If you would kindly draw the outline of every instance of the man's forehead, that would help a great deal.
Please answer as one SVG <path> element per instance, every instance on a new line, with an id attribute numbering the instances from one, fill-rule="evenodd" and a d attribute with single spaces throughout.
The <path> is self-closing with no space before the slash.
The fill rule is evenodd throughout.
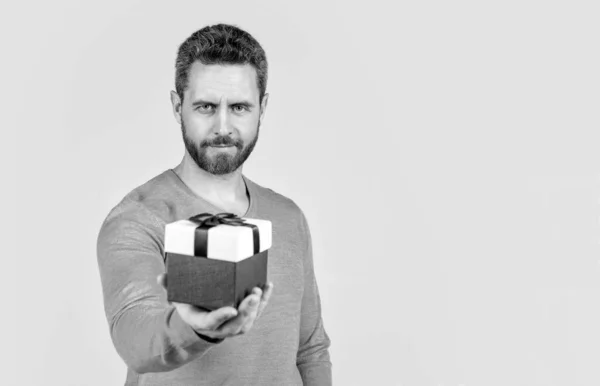
<path id="1" fill-rule="evenodd" d="M 188 79 L 188 89 L 192 98 L 220 98 L 224 96 L 231 98 L 236 98 L 253 99 L 258 97 L 258 89 L 256 81 L 256 71 L 253 66 L 248 64 L 242 65 L 219 64 L 205 65 L 197 60 L 190 68 Z"/>

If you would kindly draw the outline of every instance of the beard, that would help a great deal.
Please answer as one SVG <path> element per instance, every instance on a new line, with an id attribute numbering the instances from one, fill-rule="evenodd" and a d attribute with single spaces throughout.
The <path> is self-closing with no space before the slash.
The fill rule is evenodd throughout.
<path id="1" fill-rule="evenodd" d="M 245 147 L 242 140 L 233 140 L 229 137 L 218 137 L 211 141 L 202 141 L 198 146 L 192 139 L 188 137 L 185 125 L 182 119 L 181 127 L 185 148 L 198 167 L 211 174 L 218 175 L 223 175 L 233 173 L 245 162 L 252 152 L 258 139 L 259 133 L 260 121 L 257 126 L 256 135 L 252 141 Z M 210 145 L 232 145 L 236 147 L 237 151 L 233 155 L 227 151 L 218 151 L 211 157 L 207 154 Z"/>

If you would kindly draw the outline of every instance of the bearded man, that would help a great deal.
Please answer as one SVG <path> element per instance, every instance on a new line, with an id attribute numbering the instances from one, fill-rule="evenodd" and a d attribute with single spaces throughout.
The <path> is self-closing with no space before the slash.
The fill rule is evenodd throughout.
<path id="1" fill-rule="evenodd" d="M 180 164 L 164 171 L 131 191 L 109 212 L 100 229 L 97 245 L 97 256 L 103 290 L 104 306 L 112 340 L 116 350 L 127 366 L 126 385 L 274 385 L 331 385 L 330 341 L 323 324 L 319 293 L 314 271 L 311 236 L 305 215 L 294 201 L 258 184 L 242 174 L 242 166 L 254 149 L 269 97 L 266 91 L 268 65 L 264 50 L 251 35 L 235 26 L 220 24 L 199 29 L 180 45 L 176 61 L 176 90 L 170 93 L 174 116 L 180 127 L 186 151 Z M 166 224 L 204 212 L 211 213 L 230 212 L 242 217 L 270 220 L 273 227 L 273 241 L 268 260 L 269 282 L 262 288 L 255 287 L 237 308 L 225 307 L 210 312 L 188 304 L 167 302 L 168 278 L 165 273 L 164 246 L 164 228 Z"/>

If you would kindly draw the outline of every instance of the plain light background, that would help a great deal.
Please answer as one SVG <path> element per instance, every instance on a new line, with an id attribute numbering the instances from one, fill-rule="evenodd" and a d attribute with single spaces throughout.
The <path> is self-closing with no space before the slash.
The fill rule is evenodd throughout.
<path id="1" fill-rule="evenodd" d="M 168 92 L 174 88 L 174 62 L 178 45 L 199 27 L 220 22 L 235 24 L 253 34 L 265 48 L 270 66 L 268 85 L 269 103 L 258 144 L 243 170 L 249 178 L 295 200 L 306 213 L 313 236 L 316 273 L 321 295 L 325 326 L 331 338 L 334 385 L 431 386 L 600 385 L 600 175 L 599 130 L 600 76 L 598 10 L 593 1 L 430 1 L 386 2 L 310 1 L 294 2 L 108 1 L 104 2 L 60 1 L 3 4 L 0 14 L 1 42 L 3 209 L 2 351 L 1 385 L 123 385 L 126 367 L 112 346 L 105 317 L 95 251 L 97 232 L 108 212 L 127 192 L 180 161 L 183 151 L 180 130 L 172 115 Z"/>

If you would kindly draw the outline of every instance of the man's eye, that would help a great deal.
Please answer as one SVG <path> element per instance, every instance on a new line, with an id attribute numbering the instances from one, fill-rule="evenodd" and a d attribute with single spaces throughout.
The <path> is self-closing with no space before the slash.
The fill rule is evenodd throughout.
<path id="1" fill-rule="evenodd" d="M 235 105 L 233 108 L 235 112 L 242 112 L 246 110 L 246 107 L 242 105 Z"/>
<path id="2" fill-rule="evenodd" d="M 199 104 L 197 109 L 201 111 L 210 111 L 212 109 L 212 105 L 208 104 L 201 104 L 200 106 Z"/>

